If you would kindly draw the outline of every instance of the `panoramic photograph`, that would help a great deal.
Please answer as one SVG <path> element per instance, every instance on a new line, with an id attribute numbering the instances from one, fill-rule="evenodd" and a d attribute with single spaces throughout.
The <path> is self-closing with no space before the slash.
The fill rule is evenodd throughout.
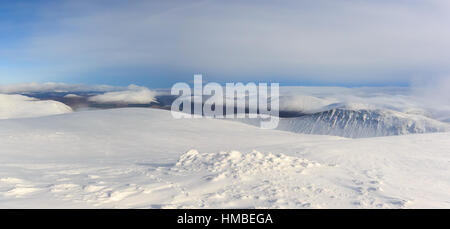
<path id="1" fill-rule="evenodd" d="M 450 2 L 445 0 L 406 1 L 345 0 L 341 1 L 321 0 L 245 1 L 197 0 L 143 1 L 61 0 L 12 1 L 0 0 L 0 209 L 358 209 L 449 209 L 450 202 Z M 183 213 L 177 222 L 209 224 L 215 218 L 191 217 Z M 271 223 L 275 215 L 265 214 L 253 219 L 258 223 Z M 244 223 L 247 216 L 235 215 L 230 218 L 233 223 Z"/>

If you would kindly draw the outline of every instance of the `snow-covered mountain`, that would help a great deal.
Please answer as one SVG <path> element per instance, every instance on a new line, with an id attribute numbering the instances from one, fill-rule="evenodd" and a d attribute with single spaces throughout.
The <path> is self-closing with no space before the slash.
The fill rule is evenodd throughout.
<path id="1" fill-rule="evenodd" d="M 18 118 L 22 118 L 42 116 L 50 115 L 61 114 L 72 112 L 72 109 L 68 106 L 60 102 L 49 100 L 40 100 L 22 95 L 18 95 L 0 94 L 0 119 Z"/>
<path id="2" fill-rule="evenodd" d="M 418 115 L 407 114 L 399 112 L 387 110 L 381 110 L 359 109 L 359 110 L 340 108 L 334 108 L 329 110 L 312 114 L 305 115 L 301 117 L 281 119 L 278 129 L 301 133 L 311 134 L 332 135 L 355 138 L 398 135 L 421 133 L 440 132 L 449 130 L 449 125 L 435 120 Z"/>
<path id="3" fill-rule="evenodd" d="M 277 129 L 291 132 L 308 134 L 331 135 L 354 138 L 385 136 L 439 132 L 450 131 L 450 125 L 424 116 L 419 114 L 409 114 L 393 110 L 376 108 L 367 105 L 357 104 L 332 104 L 322 108 L 322 110 L 316 112 L 304 114 L 298 114 L 298 117 L 288 118 L 281 118 Z M 245 119 L 244 122 L 259 126 L 259 120 L 255 120 Z"/>

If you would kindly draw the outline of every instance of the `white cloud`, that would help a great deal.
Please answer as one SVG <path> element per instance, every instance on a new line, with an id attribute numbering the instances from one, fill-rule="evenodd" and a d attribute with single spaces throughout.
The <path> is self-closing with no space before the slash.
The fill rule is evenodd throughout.
<path id="1" fill-rule="evenodd" d="M 372 1 L 356 0 L 336 1 L 319 0 L 315 1 L 284 1 L 280 2 L 266 1 L 251 2 L 233 1 L 182 1 L 169 3 L 156 1 L 135 1 L 122 4 L 115 2 L 107 5 L 88 2 L 69 1 L 64 4 L 49 6 L 44 13 L 46 20 L 36 23 L 36 33 L 19 46 L 22 50 L 11 50 L 10 60 L 19 57 L 51 63 L 57 63 L 58 68 L 74 74 L 102 69 L 139 67 L 149 69 L 162 68 L 192 73 L 197 72 L 207 73 L 212 80 L 246 77 L 266 77 L 277 80 L 289 80 L 301 83 L 305 81 L 343 83 L 408 81 L 413 74 L 420 74 L 450 71 L 450 32 L 448 28 L 450 20 L 450 4 L 445 0 L 421 1 Z M 52 72 L 53 65 L 45 71 Z"/>
<path id="2" fill-rule="evenodd" d="M 362 87 L 356 88 L 334 87 L 280 87 L 280 109 L 283 110 L 307 112 L 315 112 L 325 109 L 329 109 L 329 105 L 336 104 L 353 107 L 357 106 L 361 106 L 373 108 L 384 108 L 404 112 L 426 114 L 429 109 L 417 100 L 413 93 L 409 88 L 403 87 Z"/>
<path id="3" fill-rule="evenodd" d="M 28 83 L 18 84 L 0 85 L 0 93 L 7 94 L 34 93 L 61 92 L 70 93 L 65 96 L 67 98 L 81 97 L 73 93 L 80 92 L 104 92 L 104 94 L 89 97 L 89 101 L 100 103 L 109 103 L 132 104 L 147 104 L 155 101 L 155 96 L 158 94 L 164 94 L 164 92 L 158 92 L 147 89 L 149 88 L 134 85 L 130 85 L 127 87 L 121 87 L 106 85 L 93 85 L 71 84 L 48 82 L 50 83 Z"/>
<path id="4" fill-rule="evenodd" d="M 439 77 L 430 77 L 426 79 L 420 79 L 414 80 L 411 89 L 413 95 L 416 101 L 424 106 L 434 114 L 442 120 L 450 121 L 450 77 L 446 76 Z"/>
<path id="5" fill-rule="evenodd" d="M 148 89 L 148 88 L 133 85 L 129 85 L 128 90 L 113 92 L 108 92 L 103 94 L 90 97 L 89 101 L 97 103 L 108 104 L 110 103 L 115 104 L 148 104 L 156 101 L 155 97 L 157 93 Z"/>
<path id="6" fill-rule="evenodd" d="M 330 99 L 322 99 L 317 97 L 305 95 L 296 95 L 294 96 L 281 96 L 280 98 L 280 102 L 279 106 L 281 111 L 299 111 L 305 113 L 311 113 L 319 111 L 324 107 L 332 103 L 338 102 L 336 100 Z"/>
<path id="7" fill-rule="evenodd" d="M 311 112 L 315 112 L 337 106 L 345 106 L 349 107 L 361 106 L 366 108 L 379 109 L 377 108 L 386 109 L 412 114 L 419 114 L 439 120 L 447 121 L 450 120 L 450 101 L 449 78 L 445 77 L 430 78 L 427 82 L 420 80 L 416 81 L 412 87 L 358 87 L 354 88 L 338 87 L 280 87 L 280 110 L 288 111 Z"/>

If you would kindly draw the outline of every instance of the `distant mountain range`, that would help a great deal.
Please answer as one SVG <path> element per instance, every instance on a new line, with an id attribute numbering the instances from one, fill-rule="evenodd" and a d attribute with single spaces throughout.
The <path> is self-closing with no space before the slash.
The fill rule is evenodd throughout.
<path id="1" fill-rule="evenodd" d="M 280 118 L 278 130 L 288 131 L 297 133 L 340 136 L 344 137 L 355 138 L 400 135 L 420 133 L 441 132 L 450 131 L 450 125 L 421 115 L 409 114 L 386 109 L 362 109 L 343 106 L 332 107 L 331 109 L 309 114 L 304 114 L 297 117 L 285 118 Z M 242 121 L 254 125 L 259 125 L 259 119 L 243 119 Z"/>
<path id="2" fill-rule="evenodd" d="M 360 104 L 347 104 L 336 103 L 324 107 L 316 112 L 303 113 L 298 111 L 284 110 L 279 110 L 280 121 L 277 129 L 280 130 L 298 133 L 324 135 L 330 135 L 354 138 L 400 135 L 420 133 L 441 132 L 450 131 L 450 124 L 433 119 L 420 114 L 413 114 L 405 113 L 388 109 L 373 108 Z M 61 102 L 69 106 L 75 111 L 90 108 L 101 109 L 105 109 L 127 107 L 148 107 L 168 110 L 176 96 L 168 95 L 159 95 L 155 97 L 158 102 L 154 102 L 147 104 L 100 104 L 87 100 L 89 96 L 97 95 L 97 92 L 85 92 L 67 95 L 67 93 L 57 92 L 43 93 L 23 94 L 40 99 L 47 99 Z M 260 119 L 239 119 L 245 123 L 259 126 Z"/>

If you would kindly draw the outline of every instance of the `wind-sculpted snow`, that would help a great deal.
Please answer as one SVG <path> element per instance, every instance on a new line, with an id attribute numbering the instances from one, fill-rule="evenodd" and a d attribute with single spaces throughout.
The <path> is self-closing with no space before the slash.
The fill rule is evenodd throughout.
<path id="1" fill-rule="evenodd" d="M 314 168 L 320 168 L 320 164 L 303 158 L 288 156 L 284 154 L 263 153 L 254 150 L 251 152 L 242 152 L 236 151 L 212 153 L 201 153 L 196 150 L 190 150 L 182 155 L 174 167 L 170 169 L 170 173 L 175 176 L 186 176 L 197 177 L 198 181 L 196 183 L 199 187 L 195 188 L 196 192 L 191 194 L 187 197 L 177 199 L 180 207 L 192 201 L 189 197 L 198 201 L 200 199 L 205 207 L 221 206 L 228 207 L 271 207 L 275 208 L 284 207 L 310 207 L 311 204 L 299 196 L 296 192 L 301 194 L 326 191 L 310 184 L 305 186 L 302 180 L 306 178 L 309 171 L 314 171 Z M 323 168 L 330 167 L 325 165 Z"/>
<path id="2" fill-rule="evenodd" d="M 266 154 L 257 151 L 253 151 L 248 153 L 242 153 L 237 151 L 214 153 L 200 153 L 195 150 L 191 150 L 181 156 L 174 169 L 178 171 L 199 171 L 203 170 L 216 173 L 216 178 L 229 177 L 244 179 L 248 179 L 248 176 L 265 175 L 276 173 L 283 174 L 291 172 L 296 173 L 301 173 L 304 168 L 318 166 L 318 163 L 308 161 L 308 160 L 287 156 L 283 154 L 274 154 L 270 153 Z"/>

